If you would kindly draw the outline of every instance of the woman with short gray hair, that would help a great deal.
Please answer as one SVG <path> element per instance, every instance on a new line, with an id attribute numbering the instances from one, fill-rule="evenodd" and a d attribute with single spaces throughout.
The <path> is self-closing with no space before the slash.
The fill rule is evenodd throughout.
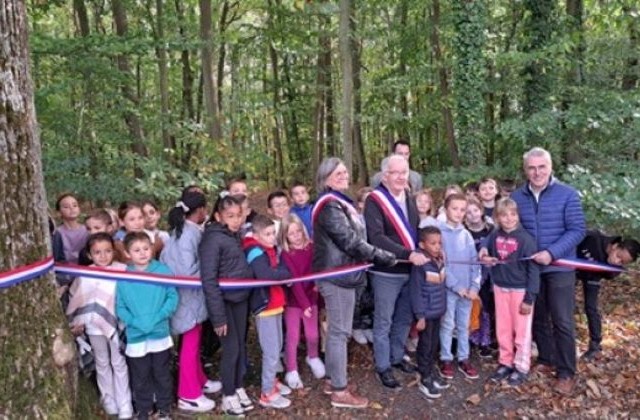
<path id="1" fill-rule="evenodd" d="M 357 263 L 373 261 L 377 264 L 392 266 L 396 263 L 395 255 L 367 243 L 365 239 L 365 228 L 360 219 L 353 200 L 345 194 L 349 188 L 349 173 L 343 162 L 334 156 L 323 160 L 318 169 L 316 179 L 317 188 L 320 195 L 313 209 L 312 218 L 314 234 L 314 251 L 312 269 L 316 272 Z M 348 386 L 347 373 L 347 345 L 352 327 L 356 288 L 363 284 L 364 278 L 356 273 L 328 280 L 319 281 L 317 285 L 325 301 L 328 324 L 328 333 L 326 347 L 326 367 L 329 380 L 325 386 L 325 393 L 331 394 L 331 404 L 336 407 L 363 408 L 368 405 L 368 399 L 354 394 L 354 386 Z"/>

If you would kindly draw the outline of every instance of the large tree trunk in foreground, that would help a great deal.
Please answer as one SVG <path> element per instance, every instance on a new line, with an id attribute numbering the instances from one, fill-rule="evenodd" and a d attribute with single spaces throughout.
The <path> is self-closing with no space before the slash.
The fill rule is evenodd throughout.
<path id="1" fill-rule="evenodd" d="M 38 261 L 50 255 L 49 238 L 46 219 L 47 206 L 42 176 L 40 144 L 37 130 L 33 100 L 33 87 L 29 72 L 29 61 L 27 47 L 27 28 L 25 4 L 20 0 L 3 0 L 0 7 L 0 74 L 0 206 L 0 273 Z M 49 274 L 40 278 L 0 290 L 0 418 L 73 418 L 72 410 L 75 393 L 75 370 L 56 366 L 53 357 L 53 343 L 62 340 L 56 337 L 56 329 L 63 329 L 65 324 L 55 292 L 53 275 Z"/>

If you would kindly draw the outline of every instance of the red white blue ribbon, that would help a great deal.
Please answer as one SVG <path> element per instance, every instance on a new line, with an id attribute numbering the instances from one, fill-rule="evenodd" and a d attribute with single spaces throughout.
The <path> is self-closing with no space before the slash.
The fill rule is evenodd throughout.
<path id="1" fill-rule="evenodd" d="M 347 210 L 353 214 L 357 214 L 357 211 L 353 205 L 352 201 L 348 197 L 341 193 L 337 191 L 330 190 L 319 197 L 318 198 L 313 206 L 311 218 L 314 225 L 319 213 L 322 209 L 327 203 L 331 201 L 336 200 L 344 205 L 347 209 Z"/>
<path id="2" fill-rule="evenodd" d="M 60 264 L 55 267 L 56 273 L 68 275 L 75 277 L 88 277 L 114 281 L 127 281 L 185 288 L 197 288 L 201 287 L 200 277 L 153 274 L 144 272 L 107 270 L 96 267 L 89 267 L 67 264 Z M 342 277 L 368 269 L 373 264 L 359 264 L 338 267 L 333 269 L 294 278 L 282 281 L 278 280 L 244 279 L 230 279 L 222 278 L 218 279 L 219 287 L 224 290 L 230 290 L 290 284 L 309 281 L 319 281 Z"/>
<path id="3" fill-rule="evenodd" d="M 3 273 L 0 273 L 0 289 L 5 288 L 42 276 L 51 270 L 54 265 L 54 261 L 53 257 L 49 257 L 37 262 L 13 269 Z"/>

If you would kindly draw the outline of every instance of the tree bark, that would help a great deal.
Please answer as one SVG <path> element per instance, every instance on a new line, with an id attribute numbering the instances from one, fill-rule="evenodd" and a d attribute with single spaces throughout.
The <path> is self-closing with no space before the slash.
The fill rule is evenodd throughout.
<path id="1" fill-rule="evenodd" d="M 211 0 L 200 0 L 200 34 L 203 46 L 202 49 L 202 66 L 203 88 L 205 111 L 205 118 L 208 134 L 211 140 L 216 141 L 222 141 L 222 136 L 221 119 L 218 102 L 217 85 L 214 80 L 215 76 L 215 72 L 213 66 L 213 40 L 212 17 L 212 9 Z"/>
<path id="2" fill-rule="evenodd" d="M 132 89 L 128 80 L 132 75 L 128 57 L 124 53 L 117 56 L 117 65 L 118 69 L 123 75 L 124 79 L 120 87 L 124 98 L 130 103 L 130 106 L 126 106 L 123 112 L 125 121 L 133 140 L 132 145 L 132 151 L 139 156 L 147 156 L 147 150 L 144 139 L 144 135 L 142 125 L 138 116 L 133 110 L 137 109 L 140 105 L 139 95 Z M 125 7 L 121 0 L 112 0 L 113 18 L 115 24 L 117 37 L 118 36 L 123 38 L 127 36 L 128 28 L 128 24 Z M 136 167 L 136 176 L 140 177 L 142 174 Z"/>
<path id="3" fill-rule="evenodd" d="M 461 165 L 457 147 L 453 122 L 453 118 L 451 109 L 448 103 L 450 92 L 447 69 L 444 63 L 441 50 L 439 36 L 440 12 L 440 5 L 439 0 L 433 0 L 431 19 L 432 30 L 431 37 L 433 52 L 436 63 L 438 67 L 440 94 L 440 104 L 442 111 L 443 119 L 445 127 L 445 134 L 452 164 L 456 168 L 460 168 Z"/>
<path id="4" fill-rule="evenodd" d="M 353 165 L 353 134 L 352 130 L 353 112 L 353 67 L 351 49 L 351 30 L 350 26 L 351 14 L 351 0 L 340 0 L 339 39 L 340 56 L 342 75 L 342 101 L 341 132 L 343 151 L 343 160 L 349 172 L 352 173 Z"/>
<path id="5" fill-rule="evenodd" d="M 33 100 L 33 87 L 29 69 L 28 41 L 25 2 L 18 0 L 4 0 L 0 7 L 0 72 L 2 79 L 0 86 L 0 180 L 0 231 L 2 235 L 0 242 L 0 273 L 39 261 L 51 254 L 46 215 L 47 205 L 42 172 L 40 143 Z M 73 410 L 76 391 L 76 372 L 68 357 L 65 365 L 58 367 L 53 358 L 61 354 L 54 352 L 54 343 L 64 343 L 66 326 L 55 291 L 53 273 L 0 291 L 0 390 L 0 418 L 74 418 Z M 73 355 L 73 347 L 67 345 Z"/>
<path id="6" fill-rule="evenodd" d="M 171 135 L 169 129 L 171 121 L 169 106 L 169 92 L 168 69 L 168 62 L 164 36 L 164 0 L 156 0 L 156 54 L 158 62 L 160 96 L 161 100 L 161 127 L 163 143 L 164 148 L 170 150 L 175 150 L 175 140 Z"/>
<path id="7" fill-rule="evenodd" d="M 181 54 L 182 76 L 182 102 L 181 117 L 182 119 L 187 118 L 190 120 L 194 120 L 195 116 L 193 97 L 193 89 L 194 77 L 190 62 L 190 51 L 188 47 L 183 47 Z M 174 2 L 179 24 L 179 31 L 181 42 L 186 44 L 187 40 L 187 31 L 185 27 L 185 18 L 181 0 L 175 0 Z"/>
<path id="8" fill-rule="evenodd" d="M 628 26 L 629 40 L 628 57 L 625 64 L 622 85 L 622 90 L 632 90 L 636 88 L 638 82 L 640 70 L 639 50 L 640 46 L 640 30 L 637 21 L 638 20 L 637 16 L 638 8 L 635 8 L 635 15 L 631 15 L 633 11 L 628 5 L 623 7 L 624 12 L 628 15 Z"/>
<path id="9" fill-rule="evenodd" d="M 353 132 L 353 141 L 355 152 L 355 156 L 357 167 L 357 171 L 355 178 L 356 182 L 360 185 L 366 185 L 368 182 L 368 170 L 362 134 L 361 115 L 362 108 L 361 83 L 361 54 L 362 50 L 357 35 L 356 19 L 350 19 L 352 36 L 351 40 L 352 44 L 351 48 L 353 69 L 354 109 Z"/>
<path id="10" fill-rule="evenodd" d="M 326 17 L 320 17 L 319 24 L 318 46 L 319 48 L 317 57 L 316 74 L 316 87 L 314 111 L 313 121 L 312 156 L 312 174 L 316 173 L 320 162 L 323 158 L 325 139 L 325 130 L 326 100 L 327 96 L 326 87 L 326 79 L 331 70 L 327 65 L 326 55 L 328 50 L 330 57 L 331 51 L 331 40 L 325 27 L 328 23 Z"/>

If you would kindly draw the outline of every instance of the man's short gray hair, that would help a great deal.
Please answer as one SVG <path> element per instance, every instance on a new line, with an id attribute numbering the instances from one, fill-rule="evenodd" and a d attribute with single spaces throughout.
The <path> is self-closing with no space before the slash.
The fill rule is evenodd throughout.
<path id="1" fill-rule="evenodd" d="M 395 160 L 399 160 L 407 163 L 408 164 L 407 160 L 404 156 L 397 154 L 393 154 L 391 155 L 386 157 L 382 160 L 381 165 L 381 170 L 384 174 L 386 172 L 391 162 Z"/>
<path id="2" fill-rule="evenodd" d="M 326 157 L 320 164 L 317 171 L 316 178 L 316 190 L 319 194 L 329 189 L 326 184 L 328 178 L 336 169 L 340 164 L 344 164 L 342 160 L 336 157 Z"/>
<path id="3" fill-rule="evenodd" d="M 533 147 L 533 148 L 523 154 L 523 162 L 524 166 L 526 166 L 529 159 L 533 157 L 542 157 L 546 158 L 549 162 L 549 163 L 553 163 L 552 162 L 551 154 L 545 149 L 540 147 Z"/>

